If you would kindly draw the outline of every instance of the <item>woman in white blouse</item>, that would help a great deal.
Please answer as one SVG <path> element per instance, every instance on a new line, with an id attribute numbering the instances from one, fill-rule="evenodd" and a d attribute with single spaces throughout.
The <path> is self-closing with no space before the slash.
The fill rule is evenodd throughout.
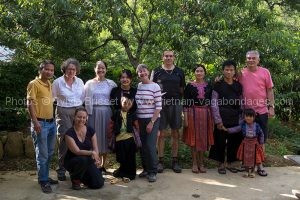
<path id="1" fill-rule="evenodd" d="M 74 58 L 70 58 L 65 60 L 61 66 L 62 76 L 54 80 L 52 88 L 53 97 L 56 99 L 57 103 L 56 112 L 56 119 L 58 142 L 58 163 L 57 176 L 60 181 L 66 180 L 65 172 L 66 172 L 63 166 L 64 162 L 64 158 L 67 151 L 67 147 L 65 141 L 65 134 L 67 130 L 73 126 L 73 123 L 75 111 L 78 107 L 82 106 L 84 99 L 84 83 L 80 78 L 76 77 L 80 72 L 80 65 L 78 61 Z"/>
<path id="2" fill-rule="evenodd" d="M 106 79 L 105 77 L 107 70 L 107 64 L 103 61 L 97 61 L 96 65 L 94 69 L 95 71 L 96 77 L 86 82 L 85 87 L 84 85 L 85 91 L 85 106 L 87 111 L 89 115 L 88 121 L 88 125 L 92 127 L 95 130 L 97 138 L 97 142 L 100 155 L 100 159 L 102 160 L 101 168 L 105 173 L 105 167 L 106 156 L 109 151 L 108 146 L 108 128 L 110 119 L 112 115 L 110 99 L 110 95 L 112 88 L 117 86 L 115 82 L 109 79 Z"/>

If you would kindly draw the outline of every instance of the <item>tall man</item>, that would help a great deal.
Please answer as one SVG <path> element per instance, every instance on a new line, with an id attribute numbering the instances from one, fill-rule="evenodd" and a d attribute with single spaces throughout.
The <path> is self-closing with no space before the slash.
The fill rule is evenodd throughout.
<path id="1" fill-rule="evenodd" d="M 158 150 L 159 162 L 157 168 L 158 172 L 162 173 L 164 169 L 164 164 L 163 160 L 164 154 L 165 136 L 167 127 L 169 125 L 171 129 L 172 143 L 172 167 L 173 171 L 177 173 L 181 173 L 181 168 L 178 163 L 179 132 L 182 125 L 182 110 L 181 99 L 183 95 L 183 91 L 185 86 L 185 76 L 183 70 L 182 70 L 174 65 L 175 56 L 173 51 L 169 50 L 164 51 L 162 56 L 163 64 L 159 67 L 153 70 L 151 76 L 151 80 L 159 84 L 161 88 L 163 102 L 162 105 L 160 125 L 159 129 L 160 133 L 158 139 Z"/>
<path id="2" fill-rule="evenodd" d="M 53 105 L 51 84 L 49 80 L 53 77 L 54 71 L 54 63 L 49 60 L 45 60 L 40 64 L 39 69 L 39 77 L 37 77 L 28 84 L 27 89 L 27 105 L 31 119 L 31 132 L 33 140 L 36 155 L 36 159 L 38 174 L 38 181 L 44 193 L 50 193 L 53 191 L 49 184 L 56 184 L 59 182 L 50 178 L 49 177 L 49 170 L 51 158 L 53 154 L 56 140 L 56 129 L 55 122 L 53 118 Z"/>
<path id="3" fill-rule="evenodd" d="M 260 66 L 259 67 L 260 56 L 258 51 L 251 50 L 246 53 L 246 62 L 247 66 L 243 69 L 241 74 L 239 77 L 239 81 L 243 87 L 243 95 L 245 103 L 245 108 L 250 108 L 254 109 L 257 114 L 256 119 L 262 129 L 264 133 L 265 143 L 268 137 L 267 125 L 268 121 L 268 117 L 272 117 L 275 115 L 274 108 L 275 101 L 274 100 L 273 84 L 271 76 L 269 70 Z M 265 170 L 259 168 L 257 171 L 259 175 L 264 176 L 268 176 Z"/>

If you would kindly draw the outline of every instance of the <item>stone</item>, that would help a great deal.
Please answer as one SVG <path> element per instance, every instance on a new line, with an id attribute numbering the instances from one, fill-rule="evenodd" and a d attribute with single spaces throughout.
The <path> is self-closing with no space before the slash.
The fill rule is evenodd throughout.
<path id="1" fill-rule="evenodd" d="M 7 140 L 4 146 L 5 157 L 10 158 L 16 158 L 24 156 L 23 136 L 23 133 L 21 132 L 8 132 L 7 135 Z"/>
<path id="2" fill-rule="evenodd" d="M 24 146 L 25 156 L 28 158 L 35 158 L 35 153 L 32 137 L 29 135 L 28 135 L 24 138 L 23 143 L 24 141 Z"/>

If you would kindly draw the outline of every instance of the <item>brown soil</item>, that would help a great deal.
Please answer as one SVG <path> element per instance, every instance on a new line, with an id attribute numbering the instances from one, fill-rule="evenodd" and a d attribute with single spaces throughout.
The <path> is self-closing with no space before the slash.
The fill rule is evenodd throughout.
<path id="1" fill-rule="evenodd" d="M 1 160 L 0 163 L 0 171 L 23 171 L 36 170 L 36 164 L 34 159 L 23 158 L 19 158 L 17 159 Z M 267 167 L 278 167 L 291 166 L 295 166 L 295 163 L 289 160 L 284 159 L 283 157 L 271 155 L 267 155 L 265 163 L 266 168 Z M 108 163 L 108 167 L 111 168 L 115 168 L 116 164 L 114 160 L 110 160 L 112 161 Z M 54 160 L 51 165 L 51 168 L 54 169 L 56 168 L 56 163 Z"/>

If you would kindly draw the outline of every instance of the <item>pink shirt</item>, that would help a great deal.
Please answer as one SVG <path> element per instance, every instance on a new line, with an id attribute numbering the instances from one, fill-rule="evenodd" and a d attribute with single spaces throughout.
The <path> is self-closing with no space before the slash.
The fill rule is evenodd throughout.
<path id="1" fill-rule="evenodd" d="M 258 67 L 256 71 L 252 72 L 247 69 L 249 68 L 244 68 L 240 77 L 239 78 L 239 82 L 242 84 L 243 88 L 243 92 L 244 102 L 245 108 L 250 108 L 254 109 L 256 113 L 263 114 L 268 113 L 267 102 L 267 89 L 273 88 L 273 84 L 270 73 L 268 69 L 262 67 Z"/>

